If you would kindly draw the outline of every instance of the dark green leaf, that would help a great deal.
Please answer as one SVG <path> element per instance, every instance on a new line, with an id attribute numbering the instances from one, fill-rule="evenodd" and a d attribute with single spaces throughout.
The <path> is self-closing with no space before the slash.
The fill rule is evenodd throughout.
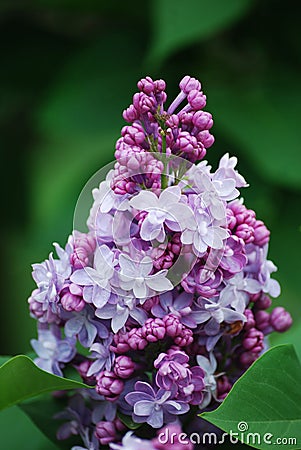
<path id="1" fill-rule="evenodd" d="M 153 8 L 153 16 L 152 20 L 153 30 L 153 40 L 149 56 L 149 61 L 161 61 L 167 57 L 176 50 L 186 45 L 208 37 L 219 31 L 241 17 L 248 9 L 252 2 L 249 0 L 219 0 L 212 1 L 202 0 L 191 0 L 187 4 L 180 0 L 156 0 L 152 2 Z"/>
<path id="2" fill-rule="evenodd" d="M 58 441 L 56 438 L 56 434 L 60 426 L 64 422 L 54 419 L 55 414 L 64 410 L 66 406 L 66 398 L 54 398 L 51 394 L 47 394 L 25 402 L 20 405 L 19 406 L 46 437 L 52 441 L 59 449 L 68 450 L 74 445 L 79 445 L 80 439 L 78 436 L 62 441 Z"/>
<path id="3" fill-rule="evenodd" d="M 237 437 L 253 447 L 260 449 L 267 449 L 273 446 L 265 442 L 264 437 L 274 444 L 278 438 L 295 438 L 297 443 L 289 445 L 283 441 L 277 445 L 277 449 L 300 449 L 301 439 L 301 366 L 292 345 L 282 345 L 271 349 L 252 365 L 246 373 L 236 382 L 231 391 L 219 408 L 212 412 L 204 413 L 200 416 L 228 433 L 232 432 L 239 433 Z M 254 444 L 250 433 L 258 433 L 261 438 L 256 438 L 256 443 Z M 246 423 L 247 431 L 243 434 L 239 431 L 242 427 L 241 422 Z M 268 438 L 267 433 L 273 435 Z"/>
<path id="4" fill-rule="evenodd" d="M 14 357 L 5 363 L 0 368 L 0 410 L 21 402 L 29 398 L 36 396 L 40 394 L 57 390 L 65 390 L 83 388 L 89 388 L 84 384 L 68 379 L 56 376 L 46 372 L 38 368 L 31 359 L 24 355 L 20 355 Z"/>
<path id="5" fill-rule="evenodd" d="M 217 129 L 226 135 L 240 150 L 261 175 L 265 179 L 286 187 L 301 188 L 301 158 L 300 145 L 301 137 L 299 119 L 301 112 L 301 91 L 299 82 L 292 73 L 290 77 L 278 74 L 279 70 L 271 82 L 259 79 L 250 82 L 246 88 L 246 80 L 228 83 L 217 81 L 209 84 L 210 94 L 210 109 L 214 114 Z M 278 90 L 276 97 L 275 91 L 280 86 L 285 86 L 285 91 Z"/>
<path id="6" fill-rule="evenodd" d="M 118 416 L 119 418 L 123 424 L 131 430 L 134 430 L 140 428 L 142 424 L 140 423 L 136 423 L 132 420 L 131 416 L 126 415 L 120 412 L 119 411 Z"/>
<path id="7" fill-rule="evenodd" d="M 15 406 L 0 412 L 0 425 L 1 449 L 6 450 L 56 450 L 59 448 L 50 442 L 35 426 L 30 420 L 19 408 Z"/>

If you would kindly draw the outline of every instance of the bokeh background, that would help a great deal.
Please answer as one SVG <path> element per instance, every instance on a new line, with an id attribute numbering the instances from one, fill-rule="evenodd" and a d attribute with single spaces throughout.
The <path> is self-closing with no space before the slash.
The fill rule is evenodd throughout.
<path id="1" fill-rule="evenodd" d="M 247 206 L 254 209 L 272 231 L 270 255 L 279 267 L 277 276 L 282 285 L 282 295 L 274 304 L 284 304 L 295 319 L 294 329 L 284 337 L 274 337 L 274 343 L 283 340 L 301 342 L 298 323 L 300 319 L 301 199 L 301 158 L 300 137 L 301 99 L 300 62 L 301 38 L 298 0 L 226 0 L 146 0 L 116 1 L 86 0 L 35 0 L 19 1 L 0 2 L 0 35 L 1 57 L 0 81 L 1 163 L 1 276 L 0 353 L 10 355 L 30 351 L 29 340 L 36 335 L 36 323 L 28 316 L 27 299 L 33 287 L 30 264 L 45 259 L 52 249 L 52 242 L 56 241 L 63 245 L 72 229 L 73 211 L 79 194 L 86 181 L 101 167 L 113 159 L 114 145 L 123 124 L 122 111 L 130 102 L 139 78 L 146 75 L 167 79 L 170 100 L 177 92 L 178 81 L 186 74 L 200 78 L 208 98 L 207 110 L 213 113 L 216 142 L 207 155 L 213 167 L 224 152 L 239 156 L 239 169 L 251 185 L 243 193 Z"/>

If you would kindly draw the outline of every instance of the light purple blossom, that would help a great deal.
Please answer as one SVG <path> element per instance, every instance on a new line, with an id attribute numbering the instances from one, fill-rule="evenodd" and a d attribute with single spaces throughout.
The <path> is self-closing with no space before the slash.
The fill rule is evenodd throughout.
<path id="1" fill-rule="evenodd" d="M 223 249 L 225 239 L 229 236 L 229 232 L 224 228 L 220 226 L 215 224 L 215 222 L 210 215 L 199 209 L 195 209 L 195 220 L 193 229 L 190 224 L 188 228 L 182 233 L 181 240 L 182 243 L 187 245 L 192 244 L 195 252 L 197 256 L 201 256 L 207 251 L 208 247 L 215 249 Z"/>
<path id="2" fill-rule="evenodd" d="M 132 290 L 135 297 L 144 300 L 151 292 L 158 293 L 170 290 L 174 287 L 172 284 L 166 277 L 167 271 L 166 269 L 158 271 L 156 274 L 150 275 L 153 268 L 153 263 L 151 258 L 146 256 L 139 261 L 136 261 L 124 254 L 119 255 L 120 272 L 119 273 L 120 287 L 126 291 Z"/>
<path id="3" fill-rule="evenodd" d="M 164 423 L 176 420 L 174 416 L 184 414 L 189 411 L 189 405 L 182 401 L 178 401 L 174 400 L 172 391 L 167 391 L 160 388 L 156 393 L 151 385 L 147 383 L 138 381 L 135 385 L 135 391 L 126 395 L 126 400 L 133 408 L 133 420 L 137 423 L 147 423 L 154 428 L 158 428 L 162 427 Z"/>
<path id="4" fill-rule="evenodd" d="M 162 243 L 165 238 L 164 223 L 173 231 L 181 231 L 186 228 L 188 223 L 194 222 L 193 214 L 189 206 L 181 202 L 181 189 L 177 186 L 173 186 L 162 191 L 159 198 L 152 191 L 142 191 L 130 200 L 130 205 L 137 210 L 149 212 L 148 213 L 141 226 L 140 235 L 143 240 L 150 241 L 155 239 Z"/>
<path id="5" fill-rule="evenodd" d="M 159 303 L 154 305 L 151 310 L 152 314 L 156 317 L 162 318 L 168 314 L 173 314 L 179 316 L 183 324 L 191 328 L 195 328 L 196 325 L 191 308 L 193 297 L 193 295 L 186 292 L 185 291 L 179 294 L 177 291 L 169 291 L 159 296 Z"/>
<path id="6" fill-rule="evenodd" d="M 235 156 L 231 157 L 230 158 L 228 153 L 226 153 L 220 160 L 218 169 L 217 170 L 214 175 L 215 179 L 231 179 L 235 180 L 237 189 L 238 188 L 243 187 L 248 187 L 248 185 L 245 179 L 244 178 L 235 168 L 237 164 L 237 159 Z"/>
<path id="7" fill-rule="evenodd" d="M 211 336 L 216 335 L 219 331 L 221 322 L 232 323 L 238 321 L 246 321 L 246 318 L 242 312 L 236 311 L 231 308 L 231 299 L 224 295 L 224 299 L 220 298 L 215 300 L 199 297 L 193 308 L 195 321 L 199 324 L 207 322 L 204 327 L 206 334 Z"/>
<path id="8" fill-rule="evenodd" d="M 148 316 L 145 311 L 141 308 L 137 307 L 137 302 L 136 298 L 130 297 L 125 293 L 125 296 L 119 295 L 112 295 L 110 301 L 101 308 L 97 308 L 95 314 L 98 317 L 102 319 L 111 319 L 111 327 L 113 332 L 116 333 L 124 326 L 129 317 L 131 317 L 135 320 L 141 325 L 143 325 Z"/>
<path id="9" fill-rule="evenodd" d="M 31 340 L 31 344 L 38 357 L 34 361 L 37 366 L 48 372 L 59 376 L 63 376 L 62 370 L 61 370 L 64 365 L 72 360 L 76 353 L 75 344 L 75 339 L 66 338 L 65 340 L 60 338 L 61 333 L 59 328 L 54 325 L 49 329 L 44 329 L 40 328 L 38 331 L 38 340 L 34 339 Z"/>
<path id="10" fill-rule="evenodd" d="M 220 292 L 220 301 L 225 305 L 230 305 L 238 312 L 243 313 L 248 303 L 249 299 L 249 294 L 255 294 L 259 293 L 263 289 L 258 281 L 251 278 L 244 277 L 244 272 L 237 273 L 232 279 L 225 281 L 226 287 Z"/>
<path id="11" fill-rule="evenodd" d="M 106 339 L 104 339 L 102 343 L 96 342 L 90 347 L 91 357 L 94 360 L 89 368 L 87 374 L 87 378 L 93 375 L 97 375 L 102 370 L 110 371 L 115 358 L 115 354 L 110 351 L 110 346 L 113 338 L 112 334 Z"/>
<path id="12" fill-rule="evenodd" d="M 84 287 L 83 292 L 83 297 L 86 302 L 94 304 L 97 308 L 100 308 L 106 304 L 111 295 L 111 288 L 110 281 L 114 275 L 115 267 L 117 263 L 114 252 L 105 245 L 96 248 L 94 259 L 94 268 L 88 267 L 76 271 L 71 275 L 70 280 L 74 283 Z"/>
<path id="13" fill-rule="evenodd" d="M 86 308 L 79 312 L 73 313 L 67 321 L 65 325 L 65 333 L 67 337 L 71 338 L 77 336 L 78 340 L 84 347 L 89 348 L 95 340 L 97 336 L 101 338 L 107 338 L 109 333 L 105 325 L 96 319 L 94 315 L 93 309 L 87 304 Z"/>
<path id="14" fill-rule="evenodd" d="M 203 393 L 203 399 L 199 406 L 200 409 L 203 409 L 207 407 L 211 401 L 212 397 L 216 400 L 217 390 L 217 385 L 216 380 L 214 375 L 217 367 L 217 363 L 213 353 L 211 352 L 209 355 L 209 359 L 202 355 L 197 355 L 196 358 L 198 365 L 201 367 L 205 374 L 204 379 L 204 385 L 205 385 Z"/>

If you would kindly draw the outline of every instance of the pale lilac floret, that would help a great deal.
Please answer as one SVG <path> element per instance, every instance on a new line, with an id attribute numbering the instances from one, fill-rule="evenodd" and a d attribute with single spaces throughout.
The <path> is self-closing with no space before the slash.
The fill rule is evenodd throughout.
<path id="1" fill-rule="evenodd" d="M 96 248 L 94 259 L 94 268 L 90 267 L 86 267 L 82 269 L 77 270 L 71 275 L 70 280 L 74 283 L 84 287 L 83 292 L 83 297 L 86 302 L 94 304 L 97 308 L 100 308 L 106 304 L 110 297 L 112 289 L 110 283 L 115 271 L 115 267 L 117 263 L 114 252 L 109 249 L 105 244 Z"/>
<path id="2" fill-rule="evenodd" d="M 112 335 L 105 339 L 101 342 L 103 343 L 97 342 L 90 347 L 91 357 L 93 361 L 89 368 L 87 372 L 87 377 L 91 377 L 93 375 L 98 375 L 100 371 L 104 370 L 109 371 L 111 370 L 115 357 L 114 353 L 110 351 L 110 346 L 112 342 Z"/>
<path id="3" fill-rule="evenodd" d="M 198 364 L 205 373 L 204 380 L 203 401 L 199 404 L 199 408 L 202 409 L 206 408 L 211 401 L 212 397 L 216 400 L 217 390 L 217 386 L 216 379 L 214 375 L 216 371 L 217 367 L 217 362 L 212 351 L 207 359 L 204 355 L 197 355 L 196 358 Z"/>
<path id="4" fill-rule="evenodd" d="M 110 301 L 101 308 L 97 308 L 95 314 L 98 317 L 102 319 L 111 319 L 111 327 L 113 332 L 116 333 L 125 325 L 129 317 L 131 317 L 135 320 L 142 326 L 148 316 L 145 311 L 137 306 L 138 302 L 136 298 L 129 296 L 125 293 L 125 295 L 112 295 Z"/>
<path id="5" fill-rule="evenodd" d="M 234 179 L 236 182 L 236 186 L 237 188 L 244 187 L 248 187 L 248 185 L 246 181 L 242 175 L 236 170 L 235 169 L 236 166 L 238 161 L 236 157 L 229 157 L 229 153 L 226 153 L 220 160 L 218 170 L 217 168 L 216 175 L 217 173 L 219 178 L 220 177 L 224 179 Z"/>
<path id="6" fill-rule="evenodd" d="M 193 229 L 190 224 L 188 229 L 182 233 L 181 240 L 182 243 L 187 245 L 192 244 L 196 255 L 201 256 L 207 251 L 208 247 L 215 249 L 222 249 L 225 244 L 225 240 L 229 235 L 229 231 L 216 224 L 212 217 L 204 211 L 200 210 L 195 210 L 195 220 Z"/>
<path id="7" fill-rule="evenodd" d="M 39 329 L 38 334 L 38 340 L 34 339 L 31 340 L 31 344 L 38 357 L 34 361 L 37 366 L 46 371 L 59 376 L 63 376 L 62 369 L 64 365 L 72 360 L 76 353 L 75 344 L 75 339 L 65 338 L 67 339 L 61 339 L 61 333 L 59 328 L 53 325 L 51 329 Z"/>
<path id="8" fill-rule="evenodd" d="M 155 239 L 163 243 L 165 236 L 164 223 L 173 231 L 181 231 L 186 228 L 189 224 L 194 223 L 194 219 L 193 214 L 189 206 L 181 202 L 181 189 L 177 186 L 173 186 L 162 191 L 159 198 L 153 192 L 147 191 L 142 191 L 130 200 L 130 205 L 134 208 L 141 211 L 145 211 L 148 213 L 145 218 L 141 226 L 140 235 L 143 240 L 148 241 Z"/>
<path id="9" fill-rule="evenodd" d="M 195 321 L 199 324 L 205 323 L 204 330 L 207 335 L 216 335 L 220 329 L 220 325 L 222 322 L 231 323 L 238 321 L 246 321 L 244 314 L 231 308 L 231 300 L 225 295 L 223 299 L 220 298 L 215 300 L 213 300 L 199 297 L 193 308 Z"/>
<path id="10" fill-rule="evenodd" d="M 70 338 L 77 337 L 79 341 L 83 346 L 87 348 L 91 347 L 97 336 L 101 338 L 107 338 L 109 333 L 105 325 L 99 321 L 95 318 L 93 310 L 88 304 L 85 309 L 81 310 L 80 312 L 72 313 L 71 317 L 67 320 L 64 328 L 66 336 Z"/>
<path id="11" fill-rule="evenodd" d="M 193 295 L 186 292 L 185 291 L 179 294 L 177 291 L 170 291 L 172 292 L 167 292 L 159 296 L 159 303 L 154 305 L 151 310 L 152 314 L 157 317 L 162 318 L 166 315 L 171 313 L 180 317 L 182 323 L 187 326 L 195 329 L 196 325 L 191 308 L 193 297 Z"/>
<path id="12" fill-rule="evenodd" d="M 155 274 L 151 274 L 153 267 L 153 262 L 151 258 L 146 256 L 138 262 L 129 257 L 125 254 L 121 254 L 119 258 L 120 270 L 119 275 L 120 287 L 126 291 L 132 290 L 135 297 L 139 299 L 145 300 L 150 293 L 158 293 L 170 290 L 173 288 L 172 283 L 166 278 L 167 270 L 163 270 L 159 271 Z"/>
<path id="13" fill-rule="evenodd" d="M 277 268 L 271 260 L 267 260 L 268 248 L 268 244 L 261 247 L 250 244 L 246 248 L 248 259 L 248 264 L 245 271 L 255 277 L 258 281 L 260 283 L 261 289 L 264 293 L 268 294 L 275 298 L 280 295 L 280 286 L 277 280 L 271 278 L 271 274 L 277 270 Z"/>
<path id="14" fill-rule="evenodd" d="M 135 391 L 126 395 L 126 400 L 133 408 L 133 420 L 137 423 L 147 423 L 154 428 L 158 428 L 162 427 L 164 423 L 167 423 L 175 420 L 175 416 L 184 414 L 190 410 L 189 405 L 182 401 L 173 400 L 173 392 L 159 389 L 156 393 L 150 384 L 138 381 L 135 385 Z"/>
<path id="15" fill-rule="evenodd" d="M 243 272 L 238 273 L 232 278 L 226 281 L 225 280 L 226 287 L 220 292 L 220 303 L 231 305 L 237 312 L 243 313 L 248 303 L 249 299 L 249 294 L 255 294 L 259 293 L 262 289 L 261 284 L 256 280 L 251 278 L 245 277 Z"/>
<path id="16" fill-rule="evenodd" d="M 32 265 L 33 269 L 32 276 L 37 285 L 37 289 L 34 290 L 29 300 L 31 311 L 39 321 L 44 323 L 49 322 L 58 322 L 60 310 L 58 305 L 60 292 L 71 273 L 70 257 L 72 250 L 72 245 L 68 242 L 64 251 L 58 244 L 54 244 L 57 253 L 60 259 L 54 259 L 52 252 L 49 256 L 49 259 L 41 263 Z"/>

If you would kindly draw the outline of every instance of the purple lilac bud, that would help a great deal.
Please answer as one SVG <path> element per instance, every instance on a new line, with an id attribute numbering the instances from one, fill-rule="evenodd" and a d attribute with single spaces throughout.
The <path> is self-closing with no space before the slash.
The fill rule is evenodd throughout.
<path id="1" fill-rule="evenodd" d="M 262 247 L 263 246 L 269 242 L 270 236 L 270 232 L 265 225 L 261 220 L 256 220 L 254 227 L 254 244 Z"/>
<path id="2" fill-rule="evenodd" d="M 124 431 L 125 427 L 122 423 L 117 417 L 114 421 L 101 421 L 96 424 L 95 431 L 95 435 L 99 441 L 101 445 L 107 445 L 112 442 L 117 441 L 121 438 L 121 436 L 120 432 Z"/>
<path id="3" fill-rule="evenodd" d="M 103 395 L 108 401 L 115 401 L 119 396 L 122 391 L 123 391 L 124 385 L 123 381 L 118 378 L 113 372 L 106 371 L 102 371 L 97 377 L 96 391 L 99 395 Z"/>
<path id="4" fill-rule="evenodd" d="M 267 295 L 263 293 L 261 293 L 258 298 L 254 298 L 254 296 L 252 296 L 251 301 L 254 301 L 255 303 L 255 308 L 258 309 L 264 310 L 269 308 L 271 306 L 272 302 L 271 298 Z"/>
<path id="5" fill-rule="evenodd" d="M 192 118 L 192 122 L 195 127 L 199 131 L 209 130 L 213 125 L 212 115 L 210 113 L 203 111 L 198 111 L 193 114 Z"/>
<path id="6" fill-rule="evenodd" d="M 204 93 L 197 90 L 191 90 L 188 95 L 187 98 L 189 104 L 193 110 L 199 110 L 205 107 L 206 105 L 206 95 L 202 94 Z"/>
<path id="7" fill-rule="evenodd" d="M 180 81 L 179 85 L 180 89 L 186 94 L 189 94 L 190 91 L 195 90 L 199 91 L 201 88 L 201 83 L 196 79 L 187 75 Z"/>
<path id="8" fill-rule="evenodd" d="M 245 317 L 246 315 L 247 320 L 244 326 L 244 328 L 246 331 L 250 330 L 250 329 L 255 327 L 255 321 L 254 316 L 252 310 L 248 309 L 246 309 L 244 313 Z"/>
<path id="9" fill-rule="evenodd" d="M 279 306 L 279 307 L 274 308 L 270 315 L 270 324 L 273 328 L 276 331 L 280 332 L 284 332 L 288 330 L 291 326 L 293 321 L 291 316 L 289 312 L 284 309 L 284 308 Z"/>
<path id="10" fill-rule="evenodd" d="M 232 387 L 232 385 L 226 375 L 224 375 L 222 376 L 217 378 L 217 396 L 218 400 L 224 400 L 230 391 Z"/>
<path id="11" fill-rule="evenodd" d="M 60 295 L 60 299 L 62 307 L 67 311 L 74 311 L 78 312 L 82 310 L 85 306 L 85 302 L 82 296 L 83 290 L 83 288 L 75 284 L 71 283 L 71 284 L 61 290 Z"/>
<path id="12" fill-rule="evenodd" d="M 91 256 L 95 249 L 96 244 L 95 239 L 92 235 L 78 232 L 79 231 L 74 231 L 72 236 L 73 244 L 73 252 L 70 256 L 70 261 L 74 269 L 81 269 L 89 264 Z"/>
<path id="13" fill-rule="evenodd" d="M 156 319 L 149 318 L 151 319 L 147 319 L 141 330 L 142 337 L 148 341 L 149 342 L 157 342 L 158 340 L 162 340 L 165 336 L 166 330 L 164 321 L 159 318 L 154 318 Z"/>
<path id="14" fill-rule="evenodd" d="M 191 330 L 183 325 L 180 321 L 179 317 L 173 314 L 169 314 L 162 319 L 165 325 L 166 330 L 166 334 L 174 340 L 174 343 L 180 347 L 184 347 L 191 344 L 193 340 L 193 334 Z"/>
<path id="15" fill-rule="evenodd" d="M 263 310 L 258 310 L 260 311 L 256 311 L 255 316 L 256 328 L 261 331 L 265 334 L 269 331 L 270 325 L 270 315 L 267 311 Z"/>
<path id="16" fill-rule="evenodd" d="M 253 352 L 254 353 L 258 353 L 262 351 L 263 349 L 263 341 L 264 337 L 263 333 L 255 328 L 250 328 L 252 329 L 248 330 L 244 337 L 243 342 L 243 347 L 248 350 Z"/>
<path id="17" fill-rule="evenodd" d="M 135 364 L 130 357 L 126 356 L 120 356 L 116 358 L 114 366 L 114 372 L 117 377 L 124 379 L 129 378 L 133 373 L 135 369 Z"/>
<path id="18" fill-rule="evenodd" d="M 93 363 L 94 362 L 89 360 L 85 360 L 75 367 L 76 368 L 79 374 L 85 383 L 91 386 L 94 386 L 96 383 L 96 377 L 92 375 L 93 376 L 87 376 L 87 374 L 90 368 Z"/>
<path id="19" fill-rule="evenodd" d="M 139 81 L 137 84 L 138 89 L 148 95 L 149 95 L 154 92 L 155 88 L 155 84 L 151 77 L 147 76 L 147 77 L 140 80 Z"/>

